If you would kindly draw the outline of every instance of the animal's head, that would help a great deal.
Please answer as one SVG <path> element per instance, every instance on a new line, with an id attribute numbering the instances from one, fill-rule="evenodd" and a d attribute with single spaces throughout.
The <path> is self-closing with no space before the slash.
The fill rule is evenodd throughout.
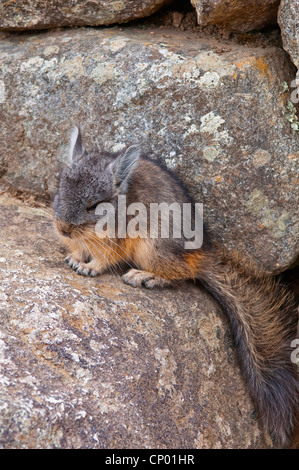
<path id="1" fill-rule="evenodd" d="M 62 236 L 70 238 L 74 237 L 88 225 L 94 226 L 97 220 L 95 210 L 98 204 L 102 202 L 108 202 L 113 203 L 119 194 L 126 194 L 133 171 L 137 165 L 141 153 L 139 145 L 133 145 L 122 151 L 115 154 L 106 152 L 95 151 L 88 153 L 83 147 L 80 129 L 77 126 L 73 131 L 70 142 L 68 163 L 61 173 L 59 183 L 59 187 L 53 204 L 55 224 L 59 232 Z"/>

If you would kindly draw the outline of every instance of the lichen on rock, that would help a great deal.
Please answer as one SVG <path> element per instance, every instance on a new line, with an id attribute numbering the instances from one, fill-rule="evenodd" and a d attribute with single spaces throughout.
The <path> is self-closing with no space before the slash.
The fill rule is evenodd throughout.
<path id="1" fill-rule="evenodd" d="M 0 154 L 0 173 L 11 184 L 23 191 L 32 191 L 40 197 L 49 197 L 55 193 L 60 164 L 64 159 L 71 129 L 76 124 L 81 125 L 87 149 L 98 146 L 107 150 L 117 150 L 132 142 L 142 142 L 143 150 L 154 158 L 160 158 L 176 172 L 187 186 L 195 200 L 204 204 L 204 215 L 213 235 L 229 249 L 238 249 L 251 256 L 265 269 L 272 272 L 283 271 L 298 258 L 298 181 L 297 134 L 291 127 L 286 114 L 287 95 L 281 93 L 281 84 L 292 79 L 294 71 L 285 52 L 276 45 L 262 47 L 257 43 L 245 47 L 234 40 L 222 41 L 193 32 L 154 29 L 150 30 L 131 26 L 122 30 L 117 27 L 97 30 L 89 28 L 21 35 L 7 34 L 0 44 L 0 107 L 3 145 Z M 273 229 L 260 220 L 259 215 L 248 211 L 247 200 L 255 189 L 264 191 L 278 219 L 286 212 L 290 215 L 273 238 Z"/>

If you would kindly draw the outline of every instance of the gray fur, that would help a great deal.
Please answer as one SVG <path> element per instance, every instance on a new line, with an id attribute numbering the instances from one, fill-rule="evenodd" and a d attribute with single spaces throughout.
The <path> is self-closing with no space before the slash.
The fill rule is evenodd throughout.
<path id="1" fill-rule="evenodd" d="M 84 152 L 80 130 L 77 126 L 73 131 L 70 144 L 70 160 L 69 165 L 62 170 L 60 177 L 59 189 L 55 197 L 53 205 L 55 216 L 59 220 L 72 225 L 81 225 L 89 223 L 95 223 L 97 220 L 94 211 L 89 209 L 103 201 L 113 203 L 119 193 L 125 194 L 128 188 L 131 173 L 136 166 L 141 152 L 139 146 L 134 145 L 121 152 L 113 153 L 95 151 L 90 153 Z"/>

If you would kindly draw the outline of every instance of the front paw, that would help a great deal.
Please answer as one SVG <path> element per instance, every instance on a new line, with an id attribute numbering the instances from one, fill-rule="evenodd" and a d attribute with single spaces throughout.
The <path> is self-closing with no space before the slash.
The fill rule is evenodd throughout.
<path id="1" fill-rule="evenodd" d="M 79 265 L 80 265 L 80 261 L 77 260 L 70 255 L 68 255 L 65 259 L 65 263 L 74 270 L 76 270 Z"/>
<path id="2" fill-rule="evenodd" d="M 77 260 L 70 255 L 65 258 L 65 260 L 66 264 L 72 268 L 77 274 L 84 276 L 88 276 L 95 277 L 98 273 L 99 272 L 95 270 L 90 267 L 86 264 Z"/>
<path id="3" fill-rule="evenodd" d="M 88 267 L 82 263 L 79 263 L 78 267 L 75 270 L 77 274 L 88 277 L 88 276 L 93 277 L 97 276 L 98 273 L 99 272 L 93 269 Z"/>

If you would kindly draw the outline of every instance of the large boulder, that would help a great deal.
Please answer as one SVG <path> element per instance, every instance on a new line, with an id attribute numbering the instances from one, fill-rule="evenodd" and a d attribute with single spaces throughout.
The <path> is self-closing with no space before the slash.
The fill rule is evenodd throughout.
<path id="1" fill-rule="evenodd" d="M 281 0 L 278 16 L 278 20 L 281 31 L 284 49 L 289 53 L 291 58 L 298 70 L 299 68 L 299 4 L 299 0 Z"/>
<path id="2" fill-rule="evenodd" d="M 280 0 L 197 0 L 191 0 L 191 2 L 196 9 L 198 24 L 204 26 L 215 25 L 222 29 L 237 32 L 246 32 L 254 30 L 259 30 L 263 28 L 277 23 L 277 13 Z"/>
<path id="3" fill-rule="evenodd" d="M 2 196 L 0 200 L 0 277 L 0 447 L 5 449 L 20 448 L 134 448 L 170 449 L 187 448 L 259 448 L 271 445 L 264 437 L 253 414 L 253 406 L 241 378 L 227 322 L 216 302 L 203 289 L 184 283 L 172 289 L 149 291 L 126 286 L 116 273 L 95 278 L 85 278 L 76 274 L 63 263 L 64 256 L 56 240 L 50 219 L 45 216 L 43 210 L 30 208 L 13 199 Z"/>
<path id="4" fill-rule="evenodd" d="M 19 0 L 16 2 L 0 2 L 0 30 L 11 30 L 44 29 L 65 26 L 77 26 L 87 25 L 92 26 L 103 25 L 107 25 L 115 23 L 122 23 L 151 15 L 171 0 L 95 0 L 82 2 L 82 0 L 41 0 L 37 1 L 27 0 Z"/>
<path id="5" fill-rule="evenodd" d="M 140 141 L 154 158 L 161 158 L 185 181 L 196 201 L 204 203 L 204 218 L 214 237 L 230 249 L 236 248 L 255 258 L 266 269 L 273 272 L 282 271 L 293 263 L 298 256 L 299 218 L 298 174 L 298 133 L 292 130 L 286 116 L 287 93 L 282 93 L 282 83 L 291 81 L 295 72 L 286 53 L 277 46 L 240 45 L 232 40 L 222 42 L 194 33 L 169 30 L 131 28 L 123 31 L 115 27 L 101 30 L 87 29 L 20 35 L 7 34 L 0 44 L 0 114 L 1 124 L 0 175 L 17 188 L 45 196 L 55 192 L 60 160 L 64 159 L 71 129 L 75 123 L 81 125 L 86 147 L 91 148 L 96 144 L 110 150 L 116 150 L 131 142 Z"/>

